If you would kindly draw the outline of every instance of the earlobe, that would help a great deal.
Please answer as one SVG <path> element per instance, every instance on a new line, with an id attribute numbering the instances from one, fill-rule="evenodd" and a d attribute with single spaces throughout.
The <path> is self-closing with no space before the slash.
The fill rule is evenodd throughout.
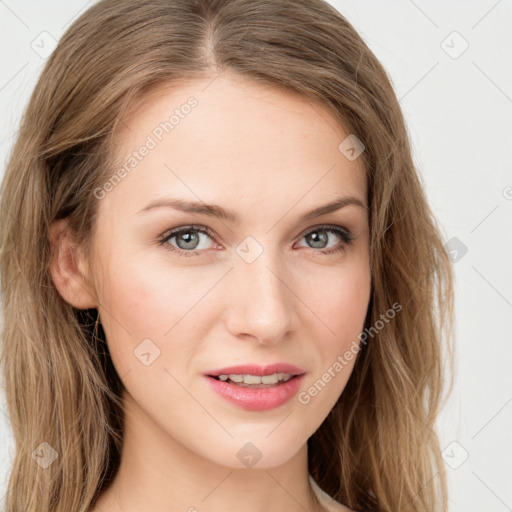
<path id="1" fill-rule="evenodd" d="M 96 308 L 98 304 L 93 290 L 90 284 L 91 282 L 88 263 L 85 260 L 83 252 L 73 238 L 66 219 L 62 219 L 53 223 L 50 229 L 51 251 L 50 273 L 53 281 L 57 289 L 66 302 L 79 309 Z"/>

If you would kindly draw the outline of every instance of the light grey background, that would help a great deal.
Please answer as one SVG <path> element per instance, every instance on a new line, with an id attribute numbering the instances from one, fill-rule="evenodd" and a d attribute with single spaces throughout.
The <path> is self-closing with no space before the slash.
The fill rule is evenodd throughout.
<path id="1" fill-rule="evenodd" d="M 440 418 L 439 427 L 451 491 L 450 512 L 484 512 L 512 510 L 512 366 L 512 293 L 512 171 L 512 4 L 511 0 L 451 1 L 390 0 L 382 1 L 331 0 L 332 4 L 354 25 L 390 74 L 406 118 L 414 152 L 431 205 L 442 226 L 456 262 L 456 306 L 457 370 L 454 390 Z M 0 0 L 0 112 L 0 172 L 2 177 L 20 117 L 44 63 L 46 52 L 52 49 L 52 38 L 58 40 L 72 21 L 92 3 L 81 0 L 53 1 Z M 2 392 L 0 406 L 1 457 L 0 466 L 0 497 L 3 496 L 13 445 Z"/>

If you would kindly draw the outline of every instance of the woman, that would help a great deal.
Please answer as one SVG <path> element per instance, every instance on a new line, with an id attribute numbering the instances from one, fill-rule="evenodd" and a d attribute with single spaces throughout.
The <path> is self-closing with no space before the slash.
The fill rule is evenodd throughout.
<path id="1" fill-rule="evenodd" d="M 2 239 L 0 265 L 4 312 L 2 363 L 16 449 L 6 497 L 7 512 L 22 510 L 114 512 L 188 510 L 327 510 L 446 511 L 446 482 L 435 425 L 444 385 L 443 333 L 450 334 L 452 307 L 452 274 L 440 231 L 426 201 L 412 158 L 403 117 L 386 72 L 352 26 L 332 7 L 320 0 L 144 0 L 133 2 L 104 0 L 91 7 L 71 26 L 48 61 L 29 104 L 2 183 L 0 216 Z"/>

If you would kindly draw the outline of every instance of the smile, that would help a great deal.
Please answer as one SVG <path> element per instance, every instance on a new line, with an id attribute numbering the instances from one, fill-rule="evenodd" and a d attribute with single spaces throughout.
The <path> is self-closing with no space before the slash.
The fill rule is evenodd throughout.
<path id="1" fill-rule="evenodd" d="M 251 380 L 256 379 L 262 381 L 263 377 L 248 375 L 224 375 L 225 380 L 221 380 L 220 376 L 205 376 L 210 387 L 219 395 L 224 399 L 231 404 L 246 410 L 255 411 L 261 411 L 274 409 L 287 403 L 297 394 L 303 381 L 305 374 L 293 376 L 286 374 L 287 380 L 279 380 L 279 375 L 274 374 L 269 376 L 277 382 L 264 384 L 263 382 L 255 383 L 246 383 L 245 379 Z M 241 378 L 241 382 L 233 382 L 230 377 Z"/>

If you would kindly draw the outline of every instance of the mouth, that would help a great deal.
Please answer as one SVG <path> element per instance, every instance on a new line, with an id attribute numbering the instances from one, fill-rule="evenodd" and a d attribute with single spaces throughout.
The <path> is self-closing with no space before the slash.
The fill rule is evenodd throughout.
<path id="1" fill-rule="evenodd" d="M 299 367 L 285 363 L 279 363 L 266 366 L 246 365 L 234 366 L 210 371 L 203 374 L 212 389 L 221 396 L 232 404 L 247 410 L 260 411 L 272 409 L 283 405 L 291 400 L 299 390 L 304 380 L 305 371 Z"/>

